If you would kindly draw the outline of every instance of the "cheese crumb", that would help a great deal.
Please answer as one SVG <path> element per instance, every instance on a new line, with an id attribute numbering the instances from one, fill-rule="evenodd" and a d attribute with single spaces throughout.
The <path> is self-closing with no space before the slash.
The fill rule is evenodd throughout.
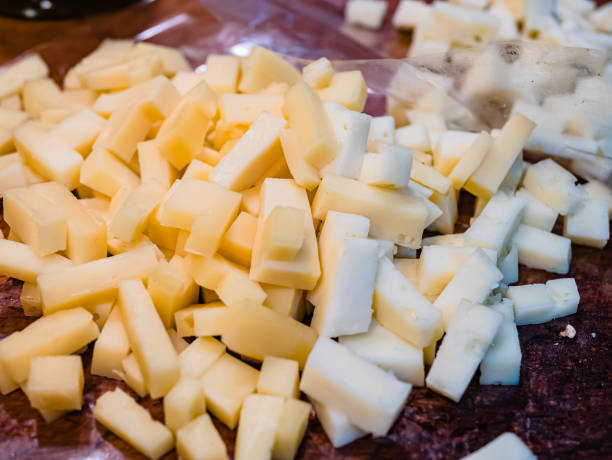
<path id="1" fill-rule="evenodd" d="M 560 336 L 565 337 L 572 339 L 576 336 L 576 330 L 571 324 L 567 324 L 566 329 L 560 332 Z"/>

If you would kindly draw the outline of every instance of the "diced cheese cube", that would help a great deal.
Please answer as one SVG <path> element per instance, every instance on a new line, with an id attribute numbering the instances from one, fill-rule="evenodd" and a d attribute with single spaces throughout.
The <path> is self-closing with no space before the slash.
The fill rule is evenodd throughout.
<path id="1" fill-rule="evenodd" d="M 573 278 L 563 278 L 559 279 L 546 281 L 546 286 L 549 294 L 552 298 L 555 304 L 553 316 L 556 318 L 569 315 L 576 313 L 580 299 L 576 283 Z"/>
<path id="2" fill-rule="evenodd" d="M 545 204 L 531 195 L 525 188 L 522 188 L 516 192 L 516 196 L 522 198 L 526 202 L 522 223 L 548 232 L 552 231 L 558 215 L 558 212 L 549 207 Z"/>
<path id="3" fill-rule="evenodd" d="M 510 249 L 504 254 L 500 255 L 498 262 L 498 266 L 503 275 L 502 283 L 507 285 L 515 283 L 519 280 L 518 255 L 518 249 L 516 244 L 512 244 Z"/>
<path id="4" fill-rule="evenodd" d="M 523 183 L 525 188 L 531 195 L 562 215 L 566 215 L 574 210 L 578 205 L 582 198 L 582 194 L 579 189 L 575 186 L 576 179 L 570 172 L 566 170 L 551 159 L 546 159 L 530 166 L 527 170 Z"/>
<path id="5" fill-rule="evenodd" d="M 225 316 L 228 308 L 221 302 L 214 302 L 203 305 L 201 308 L 193 311 L 193 331 L 195 336 L 218 336 L 222 335 L 225 327 Z"/>
<path id="6" fill-rule="evenodd" d="M 448 234 L 454 231 L 458 216 L 458 195 L 453 188 L 450 188 L 446 194 L 441 194 L 435 191 L 431 196 L 429 200 L 425 200 L 429 215 L 426 223 L 430 224 L 428 229 Z"/>
<path id="7" fill-rule="evenodd" d="M 373 117 L 371 121 L 368 136 L 367 150 L 370 152 L 378 152 L 378 144 L 384 144 L 391 145 L 395 144 L 395 121 L 393 117 L 389 115 L 385 116 Z"/>
<path id="8" fill-rule="evenodd" d="M 262 283 L 262 287 L 266 293 L 267 297 L 263 305 L 284 315 L 289 316 L 301 322 L 304 314 L 303 291 L 299 289 L 285 287 Z"/>
<path id="9" fill-rule="evenodd" d="M 275 435 L 277 430 L 284 404 L 283 398 L 278 396 L 262 395 L 253 394 L 246 397 L 243 404 L 240 414 L 240 423 L 238 429 L 236 440 L 235 455 L 236 460 L 244 460 L 253 458 L 266 459 L 271 459 L 274 445 Z"/>
<path id="10" fill-rule="evenodd" d="M 604 248 L 610 237 L 608 218 L 608 203 L 604 200 L 585 199 L 569 214 L 564 217 L 564 221 L 563 234 L 575 243 L 598 248 Z"/>
<path id="11" fill-rule="evenodd" d="M 10 154 L 0 156 L 0 197 L 3 196 L 6 191 L 12 188 L 19 187 L 24 187 L 28 185 L 28 181 L 25 174 L 26 168 L 18 153 Z M 7 157 L 12 157 L 10 162 L 2 164 L 2 159 Z"/>
<path id="12" fill-rule="evenodd" d="M 19 111 L 22 107 L 20 96 L 16 94 L 10 96 L 0 97 L 0 107 L 6 109 Z"/>
<path id="13" fill-rule="evenodd" d="M 333 102 L 341 105 L 350 110 L 360 112 L 364 109 L 367 96 L 367 87 L 362 73 L 358 70 L 350 71 L 338 72 L 333 75 L 330 84 L 326 87 L 318 90 L 319 97 L 325 102 Z"/>
<path id="14" fill-rule="evenodd" d="M 148 394 L 148 389 L 142 372 L 134 353 L 131 353 L 121 361 L 123 371 L 118 371 L 117 374 L 133 391 L 141 397 L 146 397 Z"/>
<path id="15" fill-rule="evenodd" d="M 502 456 L 519 460 L 534 460 L 537 458 L 529 449 L 520 438 L 513 433 L 507 432 L 499 436 L 495 439 L 481 448 L 464 458 L 464 460 L 485 460 Z"/>
<path id="16" fill-rule="evenodd" d="M 84 379 L 82 362 L 80 356 L 63 355 L 65 356 L 41 356 L 31 359 L 30 370 L 27 383 L 27 395 L 32 407 L 40 409 L 46 408 L 57 411 L 80 410 L 82 405 L 82 396 Z"/>
<path id="17" fill-rule="evenodd" d="M 311 409 L 311 405 L 307 402 L 291 398 L 286 398 L 284 402 L 276 432 L 272 454 L 273 458 L 281 460 L 291 460 L 295 458 L 298 449 L 306 431 L 309 419 Z"/>
<path id="18" fill-rule="evenodd" d="M 51 265 L 55 263 L 57 255 L 52 255 L 41 258 L 34 253 L 27 244 L 10 240 L 12 235 L 10 232 L 7 239 L 0 238 L 0 270 L 5 276 L 9 276 L 30 283 L 36 283 L 38 275 L 51 269 L 56 269 Z M 57 269 L 61 269 L 58 265 Z"/>
<path id="19" fill-rule="evenodd" d="M 318 170 L 304 159 L 301 143 L 299 143 L 297 131 L 289 129 L 283 129 L 280 134 L 280 140 L 285 159 L 292 176 L 297 183 L 308 190 L 312 190 L 317 187 L 321 180 L 321 178 Z"/>
<path id="20" fill-rule="evenodd" d="M 172 432 L 160 422 L 154 420 L 146 409 L 119 388 L 112 391 L 108 391 L 98 398 L 93 409 L 94 418 L 115 434 L 151 459 L 158 459 L 173 448 L 173 439 Z"/>
<path id="21" fill-rule="evenodd" d="M 80 174 L 80 179 L 81 183 L 107 196 L 112 197 L 118 192 L 121 187 L 125 187 L 132 189 L 138 186 L 139 182 L 138 176 L 131 171 L 127 166 L 105 149 L 95 149 L 87 158 L 83 163 Z"/>
<path id="22" fill-rule="evenodd" d="M 476 370 L 494 339 L 503 320 L 503 315 L 492 309 L 479 304 L 474 304 L 466 300 L 462 300 L 449 326 L 446 334 L 426 378 L 427 387 L 457 402 L 460 400 Z"/>
<path id="23" fill-rule="evenodd" d="M 121 313 L 118 306 L 114 306 L 94 346 L 91 367 L 91 374 L 111 378 L 116 378 L 116 371 L 120 371 L 122 368 L 121 362 L 128 356 L 130 345 L 122 322 Z"/>
<path id="24" fill-rule="evenodd" d="M 202 384 L 199 380 L 187 378 L 181 378 L 163 398 L 164 420 L 166 426 L 176 433 L 181 428 L 206 411 L 205 397 Z"/>
<path id="25" fill-rule="evenodd" d="M 381 436 L 387 433 L 402 408 L 411 390 L 411 386 L 396 379 L 392 373 L 387 373 L 373 364 L 359 357 L 344 346 L 330 339 L 321 337 L 317 342 L 310 355 L 302 376 L 300 387 L 307 395 L 346 414 L 350 421 L 362 429 Z"/>
<path id="26" fill-rule="evenodd" d="M 262 257 L 269 259 L 287 261 L 294 260 L 304 243 L 304 210 L 292 207 L 284 206 L 276 206 L 265 219 L 262 229 L 263 234 L 261 243 L 262 247 Z"/>
<path id="27" fill-rule="evenodd" d="M 419 259 L 409 259 L 411 258 L 402 259 L 398 258 L 393 261 L 395 268 L 400 271 L 405 278 L 409 281 L 412 286 L 418 289 L 419 287 L 419 282 L 418 271 L 420 262 Z"/>
<path id="28" fill-rule="evenodd" d="M 259 372 L 247 364 L 226 353 L 222 356 L 207 370 L 202 378 L 202 382 L 206 398 L 206 403 L 208 410 L 230 429 L 234 429 L 238 422 L 239 415 L 243 402 L 247 396 L 254 392 L 257 383 Z"/>
<path id="29" fill-rule="evenodd" d="M 363 113 L 347 110 L 343 107 L 336 104 L 325 103 L 325 107 L 327 112 L 337 139 L 339 150 L 336 158 L 324 167 L 321 171 L 322 175 L 333 174 L 356 179 L 358 178 L 366 150 L 369 129 L 372 117 Z"/>
<path id="30" fill-rule="evenodd" d="M 28 118 L 28 114 L 18 109 L 16 110 L 5 108 L 0 105 L 0 127 L 8 130 L 12 132 L 16 128 L 25 122 Z"/>
<path id="31" fill-rule="evenodd" d="M 369 153 L 365 155 L 359 179 L 362 182 L 371 185 L 394 188 L 402 188 L 407 186 L 410 180 L 410 171 L 412 167 L 412 149 L 395 145 L 380 145 L 380 152 L 375 154 Z"/>
<path id="32" fill-rule="evenodd" d="M 194 220 L 191 229 L 189 236 L 185 242 L 185 251 L 191 253 L 206 256 L 212 256 L 218 249 L 224 234 L 238 213 L 241 199 L 240 194 L 226 190 L 224 188 L 211 183 L 203 182 L 209 190 L 205 200 L 201 194 L 199 206 L 204 207 Z"/>
<path id="33" fill-rule="evenodd" d="M 85 72 L 82 77 L 85 85 L 90 89 L 99 91 L 104 90 L 113 90 L 126 88 L 150 79 L 162 73 L 163 69 L 160 57 L 150 56 L 131 57 L 126 57 L 126 61 L 112 65 L 95 68 Z"/>
<path id="34" fill-rule="evenodd" d="M 171 81 L 181 95 L 185 95 L 198 84 L 206 79 L 202 73 L 198 73 L 191 71 L 178 71 L 174 76 Z"/>
<path id="35" fill-rule="evenodd" d="M 154 180 L 161 184 L 167 191 L 170 187 L 177 177 L 176 170 L 170 164 L 160 153 L 154 140 L 137 143 L 138 162 L 140 166 L 140 175 L 142 183 L 146 183 L 150 181 Z M 190 168 L 184 173 L 187 174 Z"/>
<path id="36" fill-rule="evenodd" d="M 280 95 L 252 94 L 224 94 L 220 96 L 219 105 L 222 123 L 232 125 L 249 125 L 253 123 L 260 117 L 262 113 L 267 112 L 278 117 L 282 117 L 282 108 L 284 97 Z"/>
<path id="37" fill-rule="evenodd" d="M 386 258 L 379 259 L 374 290 L 374 299 L 373 304 L 376 320 L 383 326 L 403 339 L 420 348 L 428 345 L 441 337 L 443 333 L 442 312 L 436 308 L 418 292 L 394 265 Z"/>
<path id="38" fill-rule="evenodd" d="M 130 52 L 130 56 L 157 56 L 161 61 L 163 73 L 169 76 L 171 76 L 180 71 L 185 71 L 190 70 L 190 66 L 182 52 L 178 49 L 148 42 L 138 42 Z"/>
<path id="39" fill-rule="evenodd" d="M 475 247 L 461 247 L 437 245 L 429 245 L 423 247 L 420 257 L 417 276 L 418 280 L 417 288 L 423 295 L 432 296 L 438 296 L 475 251 Z"/>
<path id="40" fill-rule="evenodd" d="M 442 194 L 446 194 L 449 191 L 451 184 L 450 180 L 431 167 L 421 163 L 418 161 L 413 162 L 410 174 L 411 179 Z"/>
<path id="41" fill-rule="evenodd" d="M 256 304 L 262 304 L 266 297 L 266 294 L 258 283 L 247 278 L 244 273 L 230 272 L 221 280 L 215 291 L 223 303 L 229 306 L 245 302 Z"/>
<path id="42" fill-rule="evenodd" d="M 571 259 L 571 240 L 536 228 L 525 225 L 520 225 L 515 234 L 513 242 L 518 247 L 518 253 L 519 263 L 530 267 L 544 270 L 555 273 L 564 274 L 568 273 Z"/>
<path id="43" fill-rule="evenodd" d="M 236 56 L 222 55 L 209 55 L 206 60 L 206 70 L 201 74 L 203 78 L 211 88 L 218 94 L 227 93 L 235 93 L 238 82 L 240 67 L 240 58 Z"/>
<path id="44" fill-rule="evenodd" d="M 326 404 L 323 404 L 311 398 L 312 403 L 317 415 L 319 421 L 330 441 L 335 448 L 339 448 L 348 444 L 368 434 L 367 432 L 352 424 L 346 415 Z"/>
<path id="45" fill-rule="evenodd" d="M 548 290 L 545 284 L 528 284 L 530 285 L 510 286 L 505 294 L 513 303 L 515 315 L 515 321 L 517 325 L 534 324 L 538 324 L 549 321 L 554 318 L 555 303 Z"/>
<path id="46" fill-rule="evenodd" d="M 334 74 L 334 70 L 330 61 L 326 57 L 322 57 L 317 60 L 310 63 L 302 69 L 302 75 L 305 82 L 315 89 L 319 89 L 329 85 Z"/>
<path id="47" fill-rule="evenodd" d="M 442 134 L 436 147 L 433 151 L 434 168 L 443 175 L 448 176 L 449 174 L 478 136 L 478 134 L 464 131 L 455 131 L 449 130 Z"/>
<path id="48" fill-rule="evenodd" d="M 0 99 L 18 92 L 22 89 L 25 82 L 46 77 L 49 72 L 47 65 L 38 54 L 32 54 L 21 59 L 7 68 L 3 70 L 0 74 Z"/>
<path id="49" fill-rule="evenodd" d="M 242 74 L 238 88 L 240 92 L 247 93 L 253 93 L 261 90 L 267 87 L 270 83 L 277 82 L 285 82 L 292 85 L 299 81 L 300 77 L 300 73 L 289 63 L 276 53 L 256 45 L 247 58 L 243 61 Z"/>
<path id="50" fill-rule="evenodd" d="M 444 39 L 462 46 L 477 46 L 490 41 L 496 37 L 499 26 L 499 19 L 488 13 L 468 8 L 465 8 L 445 3 L 436 3 L 431 10 L 431 15 L 426 18 L 428 19 L 425 37 L 431 37 L 439 40 Z"/>
<path id="51" fill-rule="evenodd" d="M 411 148 L 420 152 L 427 152 L 431 151 L 430 141 L 427 129 L 424 124 L 417 123 L 405 126 L 404 126 L 395 130 L 395 142 L 399 145 Z"/>
<path id="52" fill-rule="evenodd" d="M 257 386 L 257 392 L 261 394 L 267 394 L 281 396 L 288 398 L 299 398 L 299 365 L 297 361 L 271 356 L 265 356 L 262 365 Z"/>
<path id="53" fill-rule="evenodd" d="M 445 328 L 448 329 L 459 305 L 462 300 L 477 303 L 482 302 L 503 278 L 503 274 L 498 270 L 496 265 L 486 254 L 482 249 L 478 248 L 469 257 L 440 294 L 433 304 L 443 312 Z"/>
<path id="54" fill-rule="evenodd" d="M 251 256 L 254 243 L 257 225 L 257 218 L 245 212 L 241 212 L 222 237 L 219 248 L 219 253 L 232 261 L 248 267 L 251 263 Z"/>
<path id="55" fill-rule="evenodd" d="M 356 25 L 372 29 L 378 29 L 382 26 L 388 6 L 386 2 L 375 0 L 351 0 L 346 4 L 345 11 L 345 21 L 349 24 Z"/>
<path id="56" fill-rule="evenodd" d="M 40 289 L 36 283 L 32 283 L 24 282 L 20 296 L 20 302 L 25 316 L 42 316 L 42 302 L 40 294 Z"/>
<path id="57" fill-rule="evenodd" d="M 88 155 L 96 139 L 102 130 L 105 122 L 104 119 L 88 109 L 84 109 L 68 117 L 51 130 L 50 134 L 60 138 L 70 146 L 82 155 Z"/>
<path id="58" fill-rule="evenodd" d="M 228 456 L 225 444 L 208 414 L 203 414 L 190 422 L 177 431 L 176 436 L 176 448 L 179 455 L 186 460 L 227 460 Z"/>
<path id="59" fill-rule="evenodd" d="M 168 335 L 175 349 L 179 355 L 180 360 L 180 353 L 186 349 L 189 345 L 189 343 L 181 337 L 178 334 L 175 329 L 167 329 Z"/>
<path id="60" fill-rule="evenodd" d="M 602 183 L 595 180 L 591 180 L 583 186 L 589 199 L 599 199 L 606 200 L 608 206 L 609 218 L 612 219 L 612 191 Z"/>
<path id="61" fill-rule="evenodd" d="M 225 352 L 225 345 L 211 337 L 199 337 L 179 354 L 179 359 L 181 370 L 181 377 L 192 378 L 200 378 Z"/>
<path id="62" fill-rule="evenodd" d="M 464 151 L 461 157 L 452 169 L 448 175 L 454 188 L 458 190 L 461 189 L 469 178 L 479 167 L 486 155 L 490 150 L 493 144 L 493 139 L 487 132 L 481 132 L 468 147 Z"/>
<path id="63" fill-rule="evenodd" d="M 401 0 L 396 9 L 392 19 L 393 26 L 398 29 L 415 29 L 422 23 L 430 12 L 431 7 L 420 1 L 414 0 Z"/>

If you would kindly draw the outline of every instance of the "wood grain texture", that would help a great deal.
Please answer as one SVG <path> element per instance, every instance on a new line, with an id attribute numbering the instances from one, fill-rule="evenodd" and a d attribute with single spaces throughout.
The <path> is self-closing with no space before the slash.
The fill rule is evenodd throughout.
<path id="1" fill-rule="evenodd" d="M 523 357 L 520 385 L 514 387 L 479 386 L 476 377 L 458 405 L 425 389 L 414 389 L 401 415 L 387 437 L 374 439 L 367 437 L 341 449 L 333 449 L 315 418 L 311 417 L 308 432 L 297 457 L 301 459 L 418 459 L 459 458 L 487 443 L 503 432 L 512 431 L 519 435 L 540 458 L 612 458 L 612 438 L 609 434 L 612 418 L 611 388 L 612 382 L 612 249 L 609 245 L 602 251 L 574 245 L 570 276 L 575 277 L 582 298 L 578 314 L 540 325 L 518 327 Z M 19 390 L 0 398 L 0 459 L 90 459 L 111 460 L 143 458 L 132 448 L 94 421 L 91 408 L 97 396 L 121 383 L 89 374 L 91 347 L 83 357 L 86 369 L 84 410 L 70 413 L 54 423 L 46 424 Z M 78 22 L 33 23 L 0 18 L 0 63 L 13 58 L 35 45 L 52 67 L 57 79 L 105 36 L 127 37 L 166 18 L 177 8 L 190 8 L 195 3 L 178 0 L 160 0 L 109 15 L 102 15 Z M 309 34 L 324 33 L 321 25 L 300 16 L 301 6 L 307 5 L 334 17 L 340 28 L 344 0 L 303 0 L 291 4 L 293 14 L 275 18 L 307 41 Z M 21 283 L 0 275 L 0 337 L 23 328 L 33 320 L 23 315 L 19 303 Z M 410 39 L 409 34 L 398 34 L 391 29 L 388 17 L 383 32 L 361 31 L 361 41 L 387 55 L 403 57 Z M 464 193 L 460 202 L 461 216 L 456 231 L 464 231 L 473 210 L 473 199 Z M 521 267 L 520 283 L 542 282 L 559 276 Z M 342 54 L 353 57 L 372 57 L 366 48 L 339 42 Z M 161 402 L 146 398 L 139 401 L 159 420 L 163 420 Z M 215 420 L 231 455 L 236 434 Z M 190 12 L 216 28 L 214 15 L 197 8 Z M 562 338 L 558 335 L 569 322 L 577 329 L 575 339 Z M 256 31 L 265 35 L 267 25 L 263 22 Z M 337 36 L 330 34 L 326 42 L 335 43 Z M 179 42 L 191 38 L 177 36 L 170 39 Z M 0 217 L 0 226 L 6 235 L 7 226 Z M 163 458 L 177 458 L 174 451 Z"/>

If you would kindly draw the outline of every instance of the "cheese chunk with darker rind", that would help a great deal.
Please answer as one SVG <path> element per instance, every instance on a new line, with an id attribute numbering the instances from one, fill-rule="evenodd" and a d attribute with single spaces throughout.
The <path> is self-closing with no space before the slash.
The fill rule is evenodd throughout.
<path id="1" fill-rule="evenodd" d="M 259 46 L 255 46 L 249 55 L 242 63 L 242 74 L 238 88 L 240 92 L 247 93 L 254 93 L 267 87 L 270 83 L 277 82 L 285 82 L 291 85 L 295 84 L 300 78 L 300 73 L 289 63 L 276 53 Z"/>
<path id="2" fill-rule="evenodd" d="M 334 211 L 357 214 L 369 218 L 371 222 L 370 231 L 370 236 L 393 241 L 402 246 L 417 248 L 421 247 L 421 239 L 428 214 L 427 209 L 421 198 L 408 196 L 399 192 L 380 188 L 367 185 L 354 180 L 337 176 L 326 176 L 317 191 L 312 206 L 314 218 L 325 220 L 328 211 Z"/>

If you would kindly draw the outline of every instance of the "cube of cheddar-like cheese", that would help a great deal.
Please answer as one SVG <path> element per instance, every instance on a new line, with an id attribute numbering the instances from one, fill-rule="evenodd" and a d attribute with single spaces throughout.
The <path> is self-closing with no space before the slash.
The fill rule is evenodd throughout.
<path id="1" fill-rule="evenodd" d="M 280 419 L 284 404 L 283 398 L 278 396 L 254 394 L 246 397 L 243 404 L 240 414 L 240 421 L 236 438 L 235 455 L 235 460 L 246 460 L 252 458 L 271 458 L 276 433 Z"/>
<path id="2" fill-rule="evenodd" d="M 293 318 L 299 321 L 301 321 L 304 315 L 303 291 L 299 289 L 285 287 L 262 283 L 261 285 L 267 295 L 263 305 L 282 314 Z"/>
<path id="3" fill-rule="evenodd" d="M 116 64 L 92 69 L 83 74 L 84 84 L 89 88 L 93 90 L 114 90 L 128 88 L 144 81 L 149 80 L 163 72 L 162 62 L 160 58 L 156 56 L 137 56 L 131 57 L 128 55 L 124 61 Z"/>
<path id="4" fill-rule="evenodd" d="M 96 139 L 102 130 L 105 123 L 104 119 L 89 109 L 84 109 L 65 119 L 50 131 L 51 134 L 60 138 L 83 156 L 89 154 Z"/>
<path id="5" fill-rule="evenodd" d="M 155 139 L 148 141 L 137 143 L 137 148 L 138 162 L 140 166 L 140 174 L 141 182 L 144 183 L 154 180 L 161 184 L 167 191 L 174 182 L 177 177 L 177 172 L 163 156 L 159 152 Z"/>
<path id="6" fill-rule="evenodd" d="M 47 408 L 59 411 L 80 410 L 82 405 L 83 387 L 84 381 L 82 360 L 80 356 L 70 355 L 60 356 L 41 356 L 32 359 L 27 384 L 27 395 L 33 408 Z"/>
<path id="7" fill-rule="evenodd" d="M 300 78 L 300 73 L 289 63 L 276 53 L 261 47 L 255 46 L 247 58 L 242 63 L 242 74 L 238 88 L 240 92 L 247 93 L 255 93 L 267 87 L 270 83 L 277 82 L 285 82 L 291 85 L 295 84 Z"/>
<path id="8" fill-rule="evenodd" d="M 380 145 L 380 152 L 375 154 L 369 153 L 365 155 L 359 179 L 360 181 L 370 185 L 392 188 L 402 188 L 408 185 L 410 178 L 410 171 L 412 167 L 412 150 L 408 148 L 395 145 Z"/>
<path id="9" fill-rule="evenodd" d="M 257 392 L 261 394 L 268 394 L 292 398 L 299 398 L 299 365 L 297 361 L 271 356 L 264 357 L 257 385 Z"/>
<path id="10" fill-rule="evenodd" d="M 223 256 L 234 262 L 247 267 L 251 265 L 251 257 L 257 226 L 257 218 L 243 211 L 237 217 L 222 237 L 219 248 L 219 253 Z"/>
<path id="11" fill-rule="evenodd" d="M 33 54 L 21 59 L 0 73 L 0 98 L 17 93 L 21 90 L 25 82 L 39 78 L 47 77 L 49 70 L 47 65 L 38 54 Z"/>
<path id="12" fill-rule="evenodd" d="M 564 221 L 563 234 L 575 243 L 598 248 L 604 248 L 609 240 L 610 236 L 608 217 L 608 203 L 604 200 L 584 199 L 572 213 L 564 217 Z"/>
<path id="13" fill-rule="evenodd" d="M 164 417 L 165 424 L 175 433 L 182 427 L 206 411 L 205 398 L 202 385 L 199 380 L 191 378 L 181 378 L 171 390 L 166 395 L 163 399 Z"/>
<path id="14" fill-rule="evenodd" d="M 122 360 L 128 356 L 130 345 L 122 322 L 121 313 L 118 306 L 114 306 L 94 346 L 90 372 L 94 375 L 98 375 L 110 378 L 117 378 L 116 371 L 122 371 Z"/>
<path id="15" fill-rule="evenodd" d="M 181 377 L 198 379 L 225 353 L 226 347 L 219 341 L 211 337 L 199 337 L 179 354 L 179 359 L 181 371 Z"/>
<path id="16" fill-rule="evenodd" d="M 113 197 L 117 193 L 121 187 L 126 187 L 132 189 L 137 187 L 140 181 L 137 175 L 133 172 L 121 161 L 105 149 L 95 149 L 87 158 L 83 163 L 80 173 L 80 180 L 82 184 L 109 197 Z"/>
<path id="17" fill-rule="evenodd" d="M 304 79 L 309 85 L 315 89 L 319 89 L 328 86 L 330 83 L 334 74 L 334 70 L 330 61 L 326 57 L 322 57 L 317 60 L 310 63 L 302 69 L 302 75 Z"/>
<path id="18" fill-rule="evenodd" d="M 272 457 L 281 460 L 290 460 L 294 458 L 305 434 L 307 427 L 311 410 L 311 405 L 305 401 L 292 398 L 286 398 L 284 402 L 276 432 Z"/>
<path id="19" fill-rule="evenodd" d="M 186 460 L 227 460 L 228 456 L 225 444 L 208 414 L 203 414 L 182 427 L 176 433 L 176 448 L 179 455 Z"/>
<path id="20" fill-rule="evenodd" d="M 334 74 L 329 85 L 317 91 L 321 99 L 326 102 L 334 102 L 339 104 L 350 110 L 360 112 L 364 109 L 367 96 L 367 86 L 360 70 L 339 72 Z"/>
<path id="21" fill-rule="evenodd" d="M 284 97 L 280 95 L 254 94 L 222 94 L 219 100 L 219 106 L 222 123 L 233 125 L 248 125 L 253 123 L 264 111 L 282 118 L 282 108 Z"/>
<path id="22" fill-rule="evenodd" d="M 157 56 L 161 61 L 162 68 L 164 75 L 171 76 L 180 71 L 187 71 L 191 68 L 182 52 L 178 49 L 149 42 L 137 42 L 130 51 L 129 56 L 131 57 L 144 56 Z"/>
<path id="23" fill-rule="evenodd" d="M 223 334 L 225 326 L 225 319 L 227 308 L 222 302 L 211 302 L 213 303 L 208 303 L 193 311 L 193 330 L 195 336 L 219 336 Z"/>
<path id="24" fill-rule="evenodd" d="M 240 58 L 236 56 L 226 55 L 209 55 L 206 60 L 206 69 L 202 74 L 203 79 L 217 94 L 232 93 L 236 93 L 240 70 Z"/>
<path id="25" fill-rule="evenodd" d="M 280 140 L 284 156 L 292 176 L 296 183 L 310 191 L 317 187 L 321 180 L 321 177 L 318 170 L 304 159 L 302 146 L 298 139 L 297 130 L 285 129 L 280 132 Z"/>
<path id="26" fill-rule="evenodd" d="M 269 259 L 287 261 L 294 260 L 297 254 L 302 247 L 304 242 L 304 210 L 292 207 L 284 206 L 276 206 L 265 219 L 262 230 L 262 254 L 264 258 Z"/>

